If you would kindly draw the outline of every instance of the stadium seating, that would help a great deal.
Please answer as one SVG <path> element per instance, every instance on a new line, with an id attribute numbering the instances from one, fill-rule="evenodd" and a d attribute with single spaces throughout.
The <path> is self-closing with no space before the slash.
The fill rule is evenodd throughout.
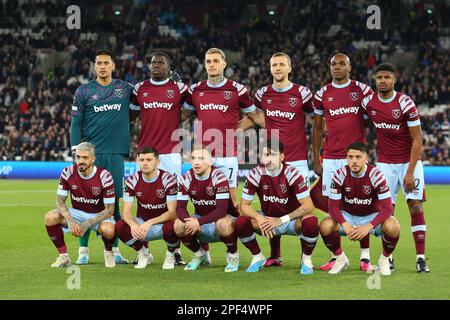
<path id="1" fill-rule="evenodd" d="M 81 32 L 69 30 L 65 27 L 66 8 L 71 1 L 42 1 L 30 3 L 25 1 L 8 0 L 0 3 L 0 160 L 62 160 L 70 158 L 69 147 L 70 106 L 75 88 L 93 78 L 92 56 L 97 47 L 112 47 L 118 58 L 115 77 L 135 83 L 149 77 L 149 59 L 153 51 L 165 50 L 173 58 L 172 66 L 180 73 L 187 85 L 205 77 L 202 61 L 203 54 L 210 47 L 216 46 L 224 49 L 228 57 L 227 76 L 246 85 L 253 94 L 262 85 L 272 82 L 267 64 L 270 55 L 276 51 L 283 51 L 291 55 L 293 63 L 292 81 L 305 85 L 314 91 L 330 81 L 328 64 L 331 56 L 338 51 L 347 52 L 352 62 L 352 78 L 374 85 L 372 72 L 377 63 L 393 60 L 394 53 L 407 52 L 417 58 L 401 70 L 396 89 L 410 95 L 419 107 L 424 135 L 424 160 L 425 164 L 450 165 L 449 150 L 450 85 L 449 38 L 448 21 L 443 21 L 406 1 L 390 2 L 378 1 L 387 14 L 383 19 L 383 31 L 351 27 L 359 23 L 365 25 L 363 10 L 367 7 L 365 1 L 329 1 L 326 6 L 303 0 L 291 1 L 277 5 L 274 16 L 266 14 L 267 7 L 240 0 L 239 9 L 228 0 L 217 6 L 201 6 L 190 0 L 178 1 L 176 6 L 164 1 L 140 1 L 121 16 L 103 14 L 102 1 L 85 5 L 93 7 L 83 10 L 91 17 L 103 15 L 103 24 L 98 20 L 83 18 Z M 134 125 L 130 157 L 135 155 L 139 122 Z M 450 10 L 449 5 L 442 3 L 439 9 L 442 20 Z M 370 152 L 371 160 L 376 160 L 372 131 L 368 129 L 372 148 Z M 310 140 L 312 122 L 308 120 L 307 129 Z M 397 18 L 393 12 L 402 12 L 401 24 Z M 183 124 L 189 130 L 195 126 L 195 122 Z"/>

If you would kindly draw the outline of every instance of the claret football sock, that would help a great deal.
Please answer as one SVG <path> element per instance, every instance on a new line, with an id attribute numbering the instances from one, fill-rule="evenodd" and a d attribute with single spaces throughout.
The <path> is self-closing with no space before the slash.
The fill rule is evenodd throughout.
<path id="1" fill-rule="evenodd" d="M 416 250 L 416 254 L 425 254 L 425 250 L 426 230 L 426 225 L 423 211 L 418 213 L 416 213 L 411 216 L 411 229 L 415 244 Z"/>
<path id="2" fill-rule="evenodd" d="M 322 236 L 325 245 L 336 257 L 340 255 L 342 253 L 341 244 L 341 240 L 339 235 L 338 232 L 333 232 L 326 236 Z"/>
<path id="3" fill-rule="evenodd" d="M 46 225 L 47 232 L 50 238 L 54 244 L 60 254 L 67 253 L 67 250 L 64 239 L 64 234 L 61 225 L 57 225 L 49 226 Z"/>

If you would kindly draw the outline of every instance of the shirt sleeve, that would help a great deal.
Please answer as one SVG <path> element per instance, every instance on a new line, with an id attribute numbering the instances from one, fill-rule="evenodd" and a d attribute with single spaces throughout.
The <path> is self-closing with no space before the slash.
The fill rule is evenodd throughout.
<path id="1" fill-rule="evenodd" d="M 184 221 L 184 219 L 186 219 L 190 217 L 187 207 L 189 198 L 189 195 L 188 190 L 184 182 L 185 181 L 184 177 L 180 180 L 177 197 L 177 206 L 176 210 L 177 216 L 180 220 Z"/>
<path id="2" fill-rule="evenodd" d="M 105 205 L 108 204 L 113 204 L 115 203 L 115 199 L 114 184 L 112 176 L 108 171 L 104 170 L 100 175 L 101 180 L 103 189 L 102 193 L 103 195 L 103 201 Z"/>
<path id="3" fill-rule="evenodd" d="M 330 193 L 328 203 L 330 216 L 335 220 L 341 225 L 346 221 L 342 214 L 341 210 L 342 194 L 342 187 L 337 178 L 336 173 L 335 173 L 332 179 L 330 187 Z"/>
<path id="4" fill-rule="evenodd" d="M 57 191 L 57 195 L 64 196 L 62 197 L 67 197 L 70 189 L 70 186 L 68 182 L 68 177 L 69 167 L 66 167 L 61 173 L 60 177 Z"/>
<path id="5" fill-rule="evenodd" d="M 258 183 L 256 177 L 256 169 L 252 169 L 249 173 L 246 179 L 242 192 L 242 199 L 249 201 L 252 201 L 254 198 L 254 196 L 257 192 L 258 187 Z"/>
<path id="6" fill-rule="evenodd" d="M 249 113 L 255 111 L 256 107 L 252 100 L 251 101 L 250 95 L 247 89 L 244 85 L 238 85 L 237 88 L 239 99 L 239 105 L 241 109 L 241 111 L 245 113 Z"/>
<path id="7" fill-rule="evenodd" d="M 77 145 L 81 142 L 82 134 L 82 127 L 83 115 L 85 107 L 85 101 L 83 93 L 83 87 L 79 86 L 77 89 L 74 96 L 71 111 L 71 116 L 70 137 L 70 141 L 72 149 L 76 148 Z"/>
<path id="8" fill-rule="evenodd" d="M 124 184 L 124 188 L 125 188 L 123 195 L 123 201 L 126 202 L 132 203 L 134 202 L 134 198 L 136 194 L 134 189 L 134 185 L 133 181 L 134 177 L 133 176 L 129 176 L 131 177 L 128 177 Z"/>
<path id="9" fill-rule="evenodd" d="M 257 108 L 261 109 L 262 107 L 262 98 L 265 91 L 264 89 L 264 87 L 257 90 L 254 96 L 254 103 Z"/>
<path id="10" fill-rule="evenodd" d="M 167 172 L 167 176 L 164 177 L 164 185 L 166 197 L 166 201 L 177 201 L 177 192 L 178 194 L 177 180 L 176 175 L 171 174 Z"/>
<path id="11" fill-rule="evenodd" d="M 313 114 L 314 112 L 313 96 L 309 88 L 301 86 L 299 90 L 302 100 L 302 107 L 305 113 L 308 114 Z"/>
<path id="12" fill-rule="evenodd" d="M 377 196 L 378 200 L 377 207 L 378 205 L 378 213 L 375 218 L 370 222 L 374 227 L 376 227 L 383 222 L 393 214 L 393 208 L 390 190 L 388 186 L 385 178 L 381 171 L 377 169 L 375 173 L 371 179 L 372 186 L 373 186 Z"/>
<path id="13" fill-rule="evenodd" d="M 193 100 L 193 94 L 194 88 L 192 84 L 186 91 L 183 97 L 183 108 L 187 110 L 196 111 Z"/>
<path id="14" fill-rule="evenodd" d="M 400 105 L 403 115 L 408 127 L 420 126 L 421 124 L 417 108 L 415 104 L 411 98 L 409 96 L 403 95 L 399 100 Z"/>
<path id="15" fill-rule="evenodd" d="M 141 85 L 141 83 L 139 83 L 134 86 L 132 94 L 131 101 L 129 108 L 134 111 L 140 111 L 140 103 L 138 97 L 138 92 Z"/>
<path id="16" fill-rule="evenodd" d="M 314 114 L 316 114 L 322 116 L 324 115 L 324 109 L 322 100 L 323 96 L 323 89 L 319 89 L 315 94 L 313 100 Z"/>
<path id="17" fill-rule="evenodd" d="M 297 198 L 299 200 L 306 198 L 310 196 L 310 192 L 308 187 L 305 181 L 303 176 L 300 173 L 300 175 L 293 183 L 291 187 L 293 188 Z"/>

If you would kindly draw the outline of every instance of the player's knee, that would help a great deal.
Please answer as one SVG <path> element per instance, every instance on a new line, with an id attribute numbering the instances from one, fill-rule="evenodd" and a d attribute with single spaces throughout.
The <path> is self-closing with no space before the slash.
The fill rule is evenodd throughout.
<path id="1" fill-rule="evenodd" d="M 398 221 L 395 217 L 392 216 L 385 220 L 382 225 L 382 229 L 383 233 L 388 235 L 389 236 L 394 237 L 398 237 L 400 233 L 400 225 Z"/>
<path id="2" fill-rule="evenodd" d="M 423 214 L 423 209 L 422 202 L 418 200 L 409 200 L 408 203 L 408 205 L 410 212 L 411 215 L 419 214 Z"/>
<path id="3" fill-rule="evenodd" d="M 178 219 L 176 219 L 174 223 L 174 230 L 177 236 L 184 236 L 185 234 L 185 223 Z"/>
<path id="4" fill-rule="evenodd" d="M 115 225 L 111 223 L 103 222 L 105 223 L 101 223 L 99 227 L 99 231 L 102 235 L 104 237 L 108 239 L 112 239 L 115 235 Z"/>
<path id="5" fill-rule="evenodd" d="M 54 211 L 50 211 L 45 214 L 45 223 L 48 227 L 49 226 L 55 225 L 60 223 L 60 216 L 58 212 Z"/>
<path id="6" fill-rule="evenodd" d="M 220 219 L 216 222 L 216 227 L 217 233 L 221 236 L 227 236 L 231 234 L 234 230 L 234 227 L 233 220 L 227 217 Z"/>
<path id="7" fill-rule="evenodd" d="M 332 233 L 334 228 L 335 224 L 334 220 L 330 217 L 326 217 L 320 222 L 319 226 L 319 230 L 322 236 L 326 236 Z"/>

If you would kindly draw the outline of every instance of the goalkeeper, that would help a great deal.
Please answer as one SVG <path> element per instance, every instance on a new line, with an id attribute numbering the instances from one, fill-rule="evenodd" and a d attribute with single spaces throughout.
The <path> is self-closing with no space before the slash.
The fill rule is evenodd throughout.
<path id="1" fill-rule="evenodd" d="M 70 132 L 70 137 L 73 155 L 78 144 L 85 141 L 94 144 L 97 151 L 95 165 L 106 169 L 111 173 L 114 181 L 115 200 L 114 217 L 116 221 L 120 220 L 119 200 L 123 192 L 124 164 L 124 157 L 128 156 L 130 147 L 130 122 L 129 111 L 133 88 L 131 84 L 125 81 L 111 78 L 115 67 L 113 52 L 106 50 L 101 50 L 96 53 L 94 62 L 96 74 L 96 79 L 77 88 L 72 107 L 72 116 Z M 76 264 L 87 264 L 89 260 L 88 242 L 90 233 L 89 230 L 79 240 L 79 257 Z M 119 264 L 126 264 L 130 262 L 121 256 L 118 247 L 118 238 L 116 237 L 113 247 L 114 261 Z"/>

